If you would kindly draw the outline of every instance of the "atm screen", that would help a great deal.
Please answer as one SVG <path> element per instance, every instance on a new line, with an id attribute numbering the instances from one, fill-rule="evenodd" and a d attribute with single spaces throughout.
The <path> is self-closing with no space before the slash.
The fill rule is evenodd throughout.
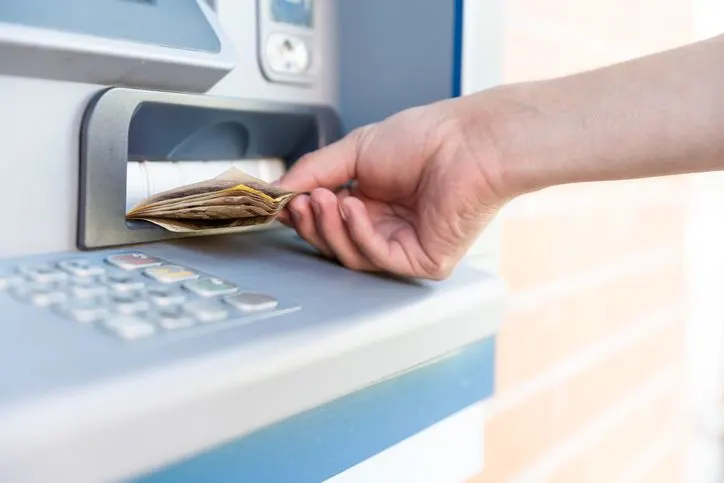
<path id="1" fill-rule="evenodd" d="M 62 0 L 24 0 L 20 1 L 0 0 L 0 27 L 10 24 L 46 29 L 55 32 L 67 32 L 194 51 L 219 52 L 221 46 L 216 34 L 201 9 L 197 0 Z"/>
<path id="2" fill-rule="evenodd" d="M 271 5 L 271 11 L 274 21 L 304 27 L 312 27 L 313 21 L 313 0 L 272 0 Z"/>

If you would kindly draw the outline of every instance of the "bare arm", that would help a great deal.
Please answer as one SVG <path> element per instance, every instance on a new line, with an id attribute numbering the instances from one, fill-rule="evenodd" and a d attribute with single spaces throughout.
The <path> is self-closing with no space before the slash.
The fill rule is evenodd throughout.
<path id="1" fill-rule="evenodd" d="M 492 181 L 500 192 L 514 195 L 562 183 L 624 179 L 718 170 L 724 168 L 724 35 L 702 42 L 608 67 L 557 79 L 506 86 L 472 96 L 459 104 L 459 108 L 474 130 L 484 122 L 498 150 L 499 168 Z M 485 121 L 476 117 L 476 111 L 484 113 Z"/>
<path id="2" fill-rule="evenodd" d="M 517 195 L 559 184 L 657 176 L 724 169 L 724 36 L 605 68 L 552 80 L 504 86 L 468 96 L 410 109 L 352 133 L 341 140 L 305 157 L 280 182 L 293 190 L 312 192 L 298 197 L 289 205 L 290 215 L 281 218 L 321 252 L 350 268 L 437 279 L 446 278 L 501 206 Z M 354 190 L 333 191 L 348 178 L 354 180 Z"/>

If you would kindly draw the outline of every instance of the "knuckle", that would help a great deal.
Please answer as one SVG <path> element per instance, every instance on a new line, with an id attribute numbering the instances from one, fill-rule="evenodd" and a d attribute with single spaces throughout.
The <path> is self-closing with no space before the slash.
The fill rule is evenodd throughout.
<path id="1" fill-rule="evenodd" d="M 369 140 L 372 136 L 377 124 L 376 123 L 372 123 L 360 127 L 353 130 L 350 138 L 355 148 L 355 152 L 359 153 L 363 151 L 365 146 L 369 143 Z"/>
<path id="2" fill-rule="evenodd" d="M 354 259 L 348 259 L 343 262 L 344 265 L 349 269 L 355 271 L 360 271 L 364 269 L 364 265 L 361 261 Z"/>
<path id="3" fill-rule="evenodd" d="M 436 263 L 431 269 L 428 273 L 431 279 L 437 281 L 441 281 L 445 280 L 450 277 L 452 273 L 455 266 L 454 261 L 448 258 L 445 258 Z"/>

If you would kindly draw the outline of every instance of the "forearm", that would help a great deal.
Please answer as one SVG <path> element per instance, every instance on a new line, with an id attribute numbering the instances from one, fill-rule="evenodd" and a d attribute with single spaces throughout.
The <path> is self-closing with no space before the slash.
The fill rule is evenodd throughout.
<path id="1" fill-rule="evenodd" d="M 638 178 L 724 169 L 724 35 L 706 41 L 609 67 L 557 79 L 507 86 L 474 96 L 470 104 L 490 103 L 489 96 L 497 96 L 495 103 L 501 114 L 487 127 L 496 146 L 500 163 L 499 182 L 517 194 L 565 183 Z"/>

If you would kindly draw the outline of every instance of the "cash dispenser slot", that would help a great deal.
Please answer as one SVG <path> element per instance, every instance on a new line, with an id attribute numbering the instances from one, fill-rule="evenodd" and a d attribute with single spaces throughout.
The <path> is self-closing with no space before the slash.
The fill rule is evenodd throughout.
<path id="1" fill-rule="evenodd" d="M 341 131 L 339 119 L 334 110 L 327 106 L 305 105 L 120 88 L 111 88 L 100 93 L 88 105 L 82 123 L 80 146 L 79 215 L 78 248 L 89 249 L 204 235 L 173 233 L 147 223 L 128 223 L 125 217 L 128 207 L 144 193 L 150 194 L 149 171 L 163 177 L 164 169 L 157 169 L 162 162 L 170 173 L 183 169 L 180 164 L 187 165 L 198 177 L 209 178 L 234 164 L 244 170 L 244 163 L 250 160 L 279 160 L 287 168 L 303 155 L 339 138 Z M 260 230 L 266 227 L 246 227 L 234 231 Z M 217 233 L 209 230 L 205 235 Z"/>
<path id="2" fill-rule="evenodd" d="M 248 174 L 264 181 L 271 182 L 280 178 L 286 171 L 284 160 L 277 158 L 255 158 L 249 159 L 181 161 L 151 162 L 147 161 L 128 161 L 127 166 L 126 211 L 138 205 L 143 199 L 173 188 L 202 181 L 235 167 Z M 138 226 L 138 222 L 128 222 L 130 226 Z"/>

